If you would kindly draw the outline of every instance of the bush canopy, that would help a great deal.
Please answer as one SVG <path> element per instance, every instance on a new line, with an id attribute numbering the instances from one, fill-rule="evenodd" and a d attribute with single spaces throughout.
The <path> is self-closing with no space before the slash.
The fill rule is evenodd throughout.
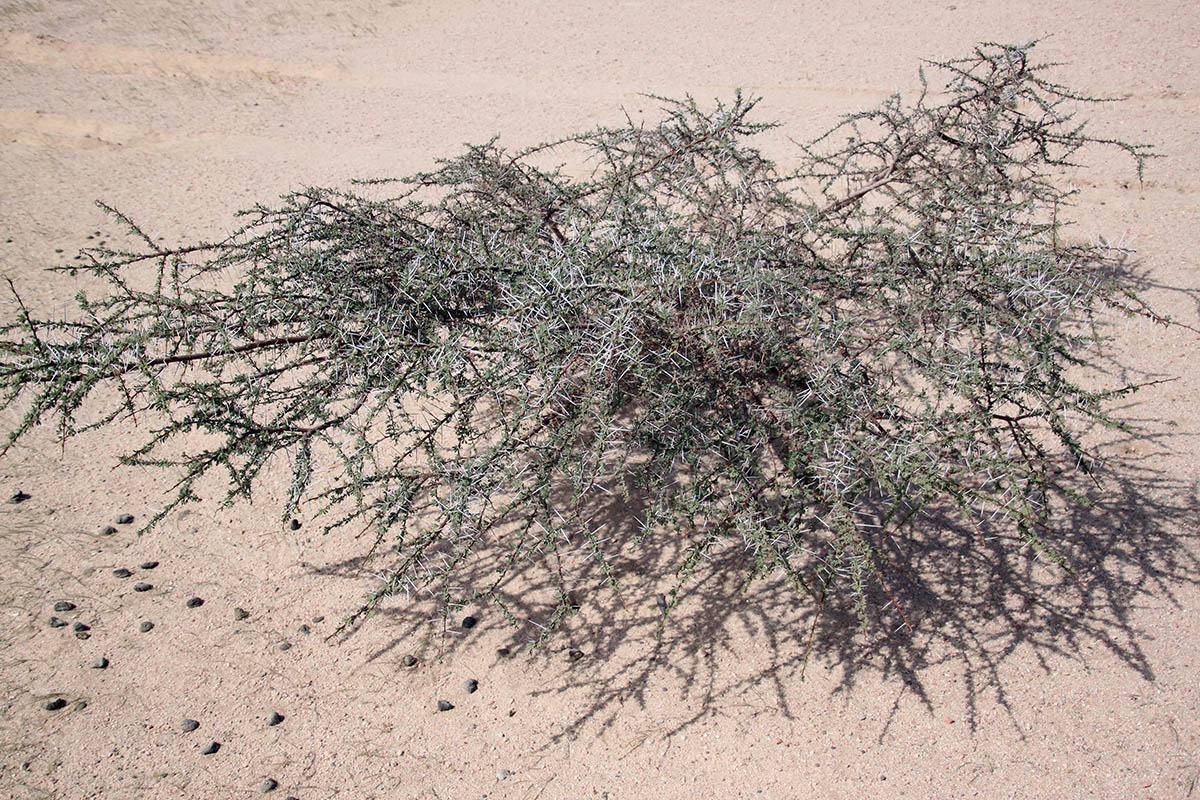
<path id="1" fill-rule="evenodd" d="M 287 460 L 293 478 L 283 514 L 322 514 L 326 533 L 359 521 L 374 533 L 372 555 L 388 560 L 382 583 L 343 624 L 353 624 L 391 593 L 431 595 L 448 607 L 491 600 L 508 610 L 501 588 L 521 567 L 545 562 L 559 591 L 548 631 L 573 609 L 569 581 L 549 556 L 579 546 L 615 587 L 615 551 L 661 535 L 685 538 L 668 606 L 718 546 L 744 547 L 745 582 L 780 573 L 818 607 L 840 592 L 863 618 L 890 593 L 891 551 L 927 508 L 953 506 L 967 519 L 1008 520 L 1014 546 L 1056 557 L 1057 509 L 1081 501 L 1071 484 L 1095 463 L 1080 434 L 1096 424 L 1115 425 L 1105 401 L 1135 387 L 1094 390 L 1099 321 L 1114 311 L 1151 316 L 1120 267 L 1124 251 L 1065 237 L 1063 173 L 1084 146 L 1111 146 L 1130 155 L 1140 177 L 1149 148 L 1091 136 L 1072 115 L 1087 98 L 1051 81 L 1029 46 L 986 44 L 965 58 L 928 65 L 945 82 L 907 102 L 898 95 L 852 116 L 794 154 L 795 167 L 777 166 L 751 143 L 769 124 L 753 120 L 756 101 L 739 94 L 712 107 L 661 98 L 661 121 L 604 127 L 512 153 L 492 140 L 404 181 L 364 181 L 349 192 L 312 187 L 240 213 L 245 224 L 224 240 L 168 249 L 110 208 L 140 243 L 134 250 L 88 249 L 78 269 L 109 284 L 100 297 L 82 293 L 69 319 L 36 319 L 13 288 L 14 320 L 0 328 L 0 398 L 24 411 L 7 444 L 52 421 L 63 438 L 148 411 L 156 427 L 122 462 L 174 469 L 180 482 L 148 527 L 196 496 L 197 481 L 214 470 L 228 474 L 227 502 L 249 497 L 256 478 L 278 456 Z M 612 538 L 600 508 L 606 498 L 626 500 L 637 535 Z M 487 581 L 464 584 L 459 573 L 487 547 L 502 553 Z M 84 402 L 103 386 L 106 409 Z"/>

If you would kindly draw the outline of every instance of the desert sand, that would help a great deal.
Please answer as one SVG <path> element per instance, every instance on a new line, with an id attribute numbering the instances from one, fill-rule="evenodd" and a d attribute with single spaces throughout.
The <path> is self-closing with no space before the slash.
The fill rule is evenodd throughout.
<path id="1" fill-rule="evenodd" d="M 1175 377 L 1122 402 L 1134 432 L 1110 438 L 1109 499 L 1079 519 L 1095 543 L 1078 585 L 1036 566 L 996 583 L 989 560 L 927 564 L 947 590 L 945 602 L 915 620 L 916 632 L 856 631 L 851 620 L 826 624 L 805 669 L 801 659 L 809 610 L 769 585 L 744 594 L 712 574 L 660 630 L 654 596 L 665 583 L 650 554 L 619 600 L 601 588 L 587 594 L 565 633 L 530 655 L 527 629 L 510 627 L 493 609 L 473 609 L 478 626 L 433 626 L 399 597 L 349 638 L 325 638 L 375 583 L 352 536 L 322 537 L 308 518 L 295 530 L 279 517 L 282 485 L 265 484 L 254 502 L 224 509 L 211 499 L 138 538 L 134 530 L 163 503 L 169 475 L 118 467 L 116 457 L 145 433 L 133 420 L 61 444 L 41 430 L 0 462 L 0 496 L 26 491 L 27 501 L 0 505 L 0 795 L 17 798 L 239 798 L 271 789 L 278 798 L 835 798 L 850 797 L 1183 798 L 1200 796 L 1200 450 L 1200 336 L 1186 328 L 1112 319 L 1114 381 Z M 43 270 L 120 231 L 93 203 L 111 203 L 172 244 L 221 235 L 240 209 L 307 185 L 347 186 L 353 178 L 406 175 L 497 133 L 514 148 L 654 109 L 643 93 L 714 100 L 740 87 L 762 96 L 761 117 L 784 123 L 763 144 L 783 164 L 790 147 L 898 90 L 913 90 L 920 59 L 964 56 L 977 41 L 1021 42 L 1047 36 L 1038 49 L 1062 83 L 1125 101 L 1087 109 L 1095 131 L 1155 145 L 1162 155 L 1139 184 L 1128 162 L 1103 154 L 1070 176 L 1081 190 L 1074 234 L 1136 247 L 1149 302 L 1182 322 L 1197 326 L 1200 238 L 1200 12 L 1193 3 L 1096 1 L 674 2 L 628 0 L 564 3 L 373 0 L 201 3 L 4 0 L 0 4 L 0 269 L 38 309 L 60 308 L 78 289 L 67 275 Z M 1035 604 L 995 586 L 1041 586 Z M 6 430 L 19 410 L 0 410 Z"/>

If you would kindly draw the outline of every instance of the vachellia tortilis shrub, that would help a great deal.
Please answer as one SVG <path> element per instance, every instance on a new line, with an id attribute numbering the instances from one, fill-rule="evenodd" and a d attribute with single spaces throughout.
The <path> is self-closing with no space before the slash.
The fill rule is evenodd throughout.
<path id="1" fill-rule="evenodd" d="M 662 100 L 662 121 L 593 130 L 515 153 L 489 141 L 404 181 L 367 181 L 350 192 L 313 188 L 243 212 L 244 225 L 223 241 L 167 249 L 111 208 L 141 244 L 134 250 L 89 249 L 77 270 L 110 285 L 102 296 L 80 293 L 70 319 L 37 319 L 13 288 L 10 321 L 0 329 L 0 396 L 25 414 L 7 444 L 52 419 L 63 437 L 145 413 L 156 427 L 123 462 L 175 469 L 178 491 L 149 525 L 195 497 L 196 482 L 212 470 L 228 473 L 228 501 L 249 497 L 256 476 L 278 456 L 293 472 L 285 517 L 303 503 L 333 531 L 357 521 L 374 533 L 373 555 L 386 561 L 383 583 L 344 624 L 354 623 L 392 593 L 430 594 L 447 606 L 501 599 L 500 589 L 515 571 L 569 546 L 583 549 L 606 577 L 614 551 L 661 535 L 685 538 L 669 604 L 717 547 L 744 547 L 745 581 L 780 573 L 818 607 L 840 592 L 865 620 L 875 597 L 889 597 L 889 547 L 932 506 L 957 509 L 966 519 L 1007 519 L 1015 546 L 1056 558 L 1056 508 L 1079 501 L 1071 482 L 1095 463 L 1079 435 L 1085 426 L 1114 425 L 1105 401 L 1136 387 L 1087 388 L 1101 320 L 1114 311 L 1151 316 L 1119 269 L 1123 251 L 1066 237 L 1063 216 L 1074 192 L 1058 187 L 1080 148 L 1106 145 L 1130 155 L 1140 177 L 1149 148 L 1090 136 L 1072 115 L 1087 99 L 1053 82 L 1031 58 L 1033 46 L 987 45 L 963 59 L 930 65 L 946 84 L 926 87 L 912 103 L 896 95 L 794 152 L 795 167 L 777 166 L 750 143 L 768 125 L 751 119 L 755 101 L 739 95 L 708 110 L 689 100 Z M 616 542 L 593 511 L 599 496 L 629 498 L 637 535 Z M 483 548 L 500 548 L 495 570 L 484 584 L 465 585 L 457 575 Z M 550 628 L 572 607 L 564 582 Z M 84 403 L 101 386 L 108 408 Z M 537 166 L 559 157 L 572 168 Z"/>

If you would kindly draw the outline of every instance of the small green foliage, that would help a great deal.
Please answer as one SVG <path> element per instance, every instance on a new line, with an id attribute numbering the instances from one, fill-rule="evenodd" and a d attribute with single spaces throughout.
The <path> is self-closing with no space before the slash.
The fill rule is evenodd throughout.
<path id="1" fill-rule="evenodd" d="M 549 631 L 574 607 L 556 558 L 562 542 L 579 544 L 614 587 L 612 542 L 591 510 L 600 495 L 637 498 L 638 537 L 687 536 L 670 605 L 716 548 L 733 543 L 746 548 L 746 582 L 779 572 L 817 605 L 844 591 L 865 621 L 874 586 L 888 596 L 889 547 L 924 508 L 952 503 L 967 517 L 1007 518 L 1034 552 L 1054 553 L 1056 503 L 1071 503 L 1070 478 L 1094 463 L 1078 434 L 1085 425 L 1117 425 L 1104 410 L 1106 395 L 1085 387 L 1097 316 L 1112 309 L 1150 315 L 1120 276 L 1121 250 L 1064 240 L 1062 170 L 1085 145 L 1113 145 L 1131 156 L 1139 174 L 1150 153 L 1145 147 L 1090 137 L 1069 109 L 1089 100 L 1045 79 L 1047 67 L 1030 62 L 1032 46 L 982 45 L 969 58 L 932 65 L 948 81 L 944 89 L 855 114 L 798 153 L 794 169 L 779 168 L 749 142 L 769 126 L 751 119 L 755 101 L 739 95 L 706 111 L 691 100 L 662 100 L 662 121 L 594 130 L 514 154 L 489 141 L 401 183 L 373 182 L 361 194 L 313 188 L 243 213 L 245 225 L 224 241 L 166 249 L 110 208 L 146 246 L 134 252 L 89 251 L 83 270 L 112 286 L 102 298 L 80 295 L 74 320 L 35 320 L 23 306 L 0 331 L 0 397 L 29 409 L 8 443 L 50 418 L 64 437 L 149 409 L 159 425 L 123 462 L 174 468 L 180 476 L 175 498 L 150 524 L 194 497 L 195 482 L 215 469 L 228 474 L 228 501 L 246 497 L 266 464 L 281 455 L 294 467 L 284 518 L 304 502 L 328 515 L 327 532 L 358 520 L 375 533 L 373 552 L 390 552 L 385 579 L 348 625 L 395 592 L 432 593 L 447 606 L 492 599 L 512 618 L 498 590 L 520 566 L 544 561 L 560 583 Z M 494 582 L 465 586 L 459 573 L 485 546 L 502 548 Z M 118 387 L 116 405 L 87 424 L 76 420 L 86 398 L 102 384 Z M 590 168 L 584 178 L 536 165 L 554 152 Z M 398 197 L 370 198 L 392 185 Z"/>

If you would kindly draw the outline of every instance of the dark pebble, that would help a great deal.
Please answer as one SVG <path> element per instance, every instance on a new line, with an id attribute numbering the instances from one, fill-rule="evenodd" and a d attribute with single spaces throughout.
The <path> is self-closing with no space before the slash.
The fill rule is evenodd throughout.
<path id="1" fill-rule="evenodd" d="M 401 660 L 402 665 L 406 667 L 411 667 L 415 666 L 418 662 L 417 658 L 411 654 L 406 654 Z"/>
<path id="2" fill-rule="evenodd" d="M 294 531 L 301 529 L 301 524 L 298 520 L 293 518 L 290 522 L 290 529 Z"/>
<path id="3" fill-rule="evenodd" d="M 319 616 L 314 616 L 311 620 L 313 624 L 318 624 L 322 622 L 326 618 L 322 615 L 317 615 Z"/>
<path id="4" fill-rule="evenodd" d="M 278 786 L 278 781 L 267 777 L 260 786 L 260 791 L 263 793 L 273 792 Z"/>
<path id="5" fill-rule="evenodd" d="M 49 620 L 49 625 L 54 628 L 57 628 L 66 626 L 69 623 L 55 616 L 52 616 Z"/>
<path id="6" fill-rule="evenodd" d="M 240 607 L 236 607 L 233 612 L 234 619 L 239 621 L 247 619 L 249 617 L 249 613 L 244 609 Z"/>
<path id="7" fill-rule="evenodd" d="M 473 629 L 478 624 L 478 620 L 473 616 L 466 616 L 462 621 L 462 628 L 466 630 Z"/>
<path id="8" fill-rule="evenodd" d="M 105 657 L 97 657 L 90 662 L 89 667 L 95 669 L 106 669 L 109 665 L 109 660 Z"/>
<path id="9" fill-rule="evenodd" d="M 114 534 L 118 531 L 114 526 L 108 525 L 101 529 L 100 532 L 101 535 L 109 536 Z"/>
<path id="10" fill-rule="evenodd" d="M 301 624 L 298 629 L 300 633 L 305 634 L 311 634 L 311 628 L 306 624 Z"/>
<path id="11" fill-rule="evenodd" d="M 45 710 L 54 711 L 60 710 L 66 706 L 67 704 L 65 700 L 61 698 L 56 698 L 46 702 L 43 706 Z"/>
<path id="12" fill-rule="evenodd" d="M 285 641 L 279 645 L 279 650 L 284 651 L 290 650 L 293 645 L 289 642 Z"/>
<path id="13" fill-rule="evenodd" d="M 463 688 L 466 693 L 470 694 L 475 693 L 478 689 L 478 681 L 475 679 L 468 679 L 463 682 Z"/>
<path id="14" fill-rule="evenodd" d="M 113 576 L 119 578 L 127 578 L 131 576 L 132 572 L 125 568 L 119 568 L 112 571 Z"/>
<path id="15" fill-rule="evenodd" d="M 146 633 L 150 631 L 154 628 L 154 623 L 150 621 L 142 621 L 139 626 L 139 632 Z"/>
<path id="16" fill-rule="evenodd" d="M 135 584 L 133 588 L 135 592 L 145 592 L 151 590 L 153 587 L 150 583 L 140 582 Z"/>
<path id="17" fill-rule="evenodd" d="M 140 568 L 144 570 L 150 570 L 154 569 L 158 566 L 160 562 L 153 560 L 151 561 L 147 561 L 140 564 Z"/>
<path id="18" fill-rule="evenodd" d="M 84 623 L 80 622 L 76 622 L 73 626 L 73 630 L 77 632 L 81 632 L 90 630 L 90 626 Z"/>
<path id="19" fill-rule="evenodd" d="M 510 648 L 506 647 L 501 647 L 496 650 L 497 655 L 503 658 L 510 658 L 513 654 Z"/>
<path id="20" fill-rule="evenodd" d="M 440 712 L 444 712 L 452 710 L 455 706 L 451 703 L 445 700 L 439 700 L 437 703 L 437 710 Z"/>
<path id="21" fill-rule="evenodd" d="M 55 248 L 55 252 L 56 254 L 60 254 L 64 252 L 65 251 L 61 248 Z"/>
<path id="22" fill-rule="evenodd" d="M 284 721 L 285 717 L 277 712 L 272 712 L 267 718 L 267 724 L 270 726 L 275 726 L 279 724 Z"/>
<path id="23" fill-rule="evenodd" d="M 82 640 L 86 640 L 90 638 L 91 634 L 86 631 L 76 631 L 75 634 L 76 638 Z"/>
<path id="24" fill-rule="evenodd" d="M 68 612 L 73 610 L 77 607 L 75 604 L 69 601 L 57 601 L 52 609 L 57 612 Z"/>
<path id="25" fill-rule="evenodd" d="M 187 608 L 198 608 L 204 604 L 204 600 L 199 597 L 193 597 L 188 599 L 185 604 Z"/>
<path id="26" fill-rule="evenodd" d="M 9 502 L 11 504 L 19 504 L 31 498 L 31 495 L 21 490 L 19 490 L 10 497 Z"/>
<path id="27" fill-rule="evenodd" d="M 216 741 L 213 741 L 206 747 L 201 751 L 203 755 L 209 755 L 217 753 L 221 747 L 220 743 Z"/>
<path id="28" fill-rule="evenodd" d="M 200 727 L 200 723 L 198 721 L 188 718 L 190 719 L 184 719 L 181 723 L 181 730 L 187 734 L 196 730 Z"/>
<path id="29" fill-rule="evenodd" d="M 134 523 L 134 516 L 130 514 L 122 514 L 116 518 L 115 522 L 120 525 L 126 525 Z"/>
<path id="30" fill-rule="evenodd" d="M 668 606 L 667 601 L 665 595 L 660 593 L 656 597 L 656 604 L 658 608 L 663 614 L 667 614 Z"/>
<path id="31" fill-rule="evenodd" d="M 585 654 L 581 650 L 577 649 L 573 649 L 568 652 L 568 656 L 571 661 L 577 661 L 583 658 Z"/>

